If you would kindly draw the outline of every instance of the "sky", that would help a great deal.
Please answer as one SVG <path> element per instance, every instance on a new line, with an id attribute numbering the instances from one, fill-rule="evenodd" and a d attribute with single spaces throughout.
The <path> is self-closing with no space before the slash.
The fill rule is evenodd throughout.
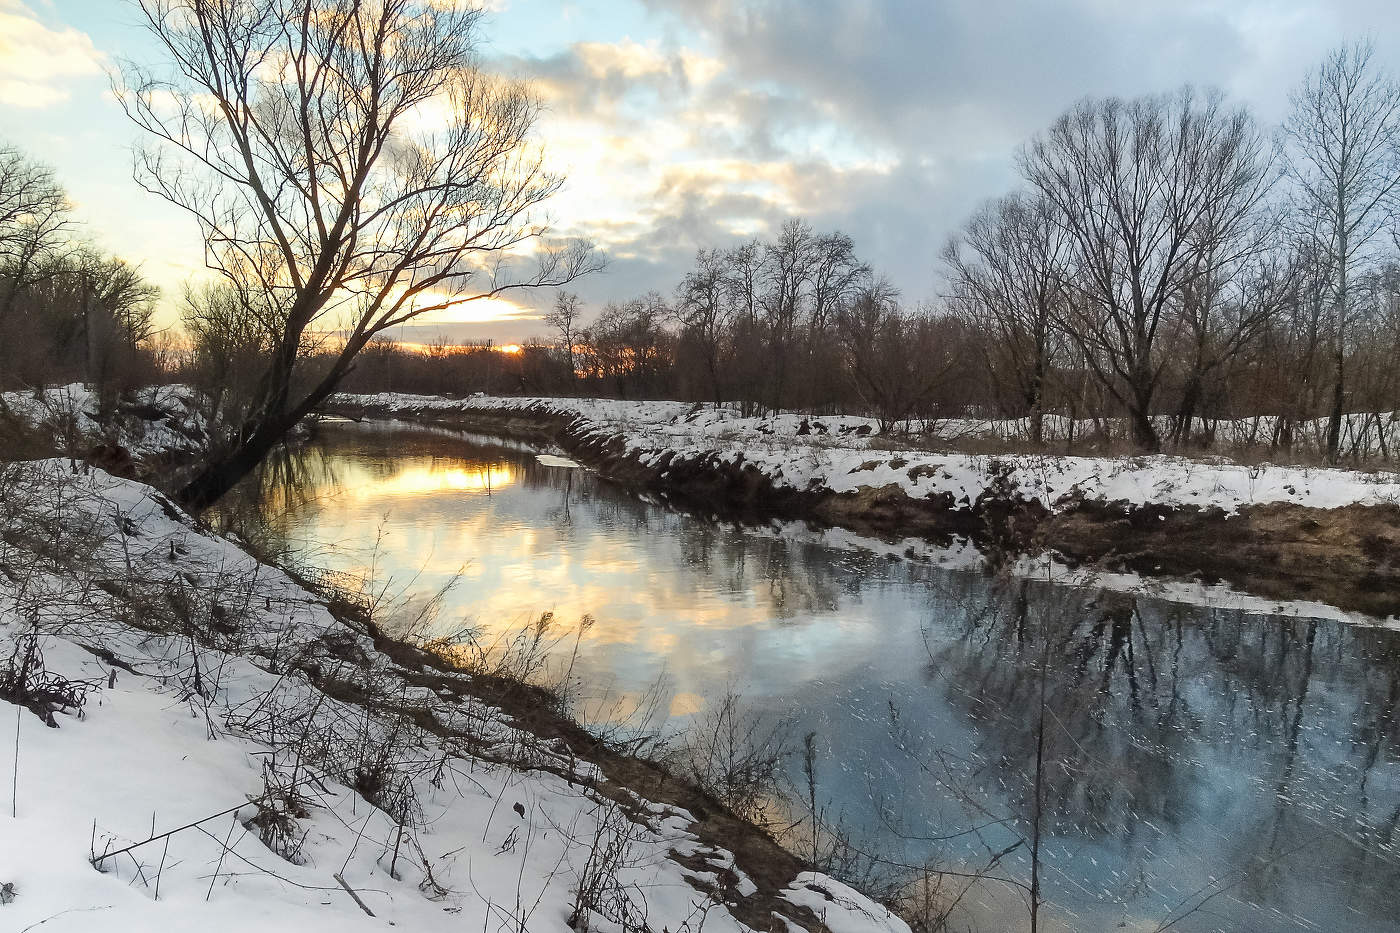
<path id="1" fill-rule="evenodd" d="M 532 81 L 545 106 L 536 131 L 554 167 L 567 173 L 568 185 L 549 205 L 557 233 L 589 237 L 608 255 L 607 269 L 575 285 L 590 309 L 654 289 L 670 294 L 698 249 L 771 234 L 790 216 L 851 235 L 861 256 L 894 283 L 910 302 L 935 297 L 940 289 L 939 251 L 978 204 L 1014 188 L 1016 148 L 1080 97 L 1168 92 L 1186 82 L 1219 87 L 1270 126 L 1286 115 L 1289 91 L 1328 49 L 1348 39 L 1372 37 L 1380 64 L 1400 73 L 1400 4 L 1390 0 L 563 0 L 491 0 L 480 49 L 484 69 Z M 107 72 L 121 57 L 149 61 L 157 54 L 128 0 L 0 0 L 0 137 L 56 168 L 87 234 L 108 250 L 137 262 L 166 294 L 170 318 L 182 283 L 203 273 L 202 249 L 192 220 L 142 190 L 130 178 L 131 149 L 140 140 L 110 95 Z M 454 339 L 516 340 L 544 332 L 530 303 L 547 303 L 551 295 L 478 309 L 461 320 L 408 329 L 404 339 L 421 340 L 440 332 Z"/>

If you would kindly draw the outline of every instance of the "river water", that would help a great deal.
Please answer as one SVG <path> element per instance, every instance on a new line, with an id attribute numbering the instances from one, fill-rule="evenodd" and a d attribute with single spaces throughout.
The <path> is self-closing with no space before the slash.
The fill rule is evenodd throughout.
<path id="1" fill-rule="evenodd" d="M 827 825 L 839 825 L 856 853 L 852 868 L 889 876 L 891 865 L 930 862 L 940 870 L 944 895 L 958 896 L 957 929 L 1026 930 L 1032 840 L 1038 825 L 1043 929 L 1400 931 L 1400 633 L 1382 628 L 1257 614 L 1036 581 L 1005 581 L 829 543 L 819 534 L 741 527 L 688 516 L 556 461 L 489 439 L 406 425 L 332 424 L 264 486 L 292 548 L 313 564 L 368 576 L 384 601 L 434 634 L 451 635 L 470 625 L 479 644 L 499 642 L 553 612 L 556 670 L 571 662 L 571 692 L 582 715 L 601 722 L 653 709 L 653 724 L 675 732 L 698 727 L 727 694 L 797 738 L 785 768 L 803 798 L 802 737 L 813 732 L 816 795 Z M 430 616 L 423 607 L 455 579 Z M 970 883 L 962 873 L 998 879 Z"/>

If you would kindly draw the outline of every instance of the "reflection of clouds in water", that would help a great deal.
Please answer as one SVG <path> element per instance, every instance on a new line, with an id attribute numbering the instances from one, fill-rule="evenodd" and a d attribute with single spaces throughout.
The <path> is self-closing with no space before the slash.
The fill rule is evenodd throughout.
<path id="1" fill-rule="evenodd" d="M 847 597 L 838 613 L 836 594 L 814 590 L 812 580 L 792 567 L 798 556 L 785 544 L 684 520 L 618 495 L 591 476 L 575 478 L 529 461 L 509 463 L 493 457 L 416 455 L 410 447 L 385 459 L 354 450 L 326 457 L 316 479 L 325 487 L 300 516 L 302 532 L 318 542 L 337 542 L 336 569 L 375 574 L 378 583 L 434 592 L 458 576 L 440 614 L 439 627 L 446 632 L 470 620 L 489 638 L 550 610 L 564 626 L 590 616 L 596 621 L 583 636 L 580 663 L 587 680 L 625 689 L 640 689 L 667 663 L 679 689 L 697 696 L 721 690 L 731 678 L 750 690 L 772 695 L 815 676 L 837 676 L 866 662 L 871 644 L 881 637 L 878 621 L 858 600 Z"/>
<path id="2" fill-rule="evenodd" d="M 674 717 L 690 716 L 700 711 L 705 705 L 705 699 L 695 693 L 679 692 L 672 697 L 669 709 L 669 714 Z"/>

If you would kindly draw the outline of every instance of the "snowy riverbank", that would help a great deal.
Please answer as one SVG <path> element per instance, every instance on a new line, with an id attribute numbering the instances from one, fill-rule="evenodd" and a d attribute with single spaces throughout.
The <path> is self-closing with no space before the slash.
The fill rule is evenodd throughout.
<path id="1" fill-rule="evenodd" d="M 0 928 L 49 931 L 246 930 L 444 929 L 560 931 L 639 929 L 736 931 L 773 926 L 907 933 L 907 927 L 882 908 L 830 878 L 795 872 L 777 885 L 707 837 L 695 815 L 673 804 L 650 802 L 559 738 L 542 739 L 473 692 L 472 678 L 390 657 L 369 631 L 285 574 L 198 527 L 152 488 L 97 471 L 74 473 L 65 461 L 0 466 L 0 678 L 9 724 L 0 769 L 12 789 L 0 819 Z"/>
<path id="2" fill-rule="evenodd" d="M 741 417 L 733 411 L 674 402 L 486 397 L 449 398 L 383 394 L 334 397 L 329 408 L 342 415 L 441 423 L 556 442 L 572 456 L 612 478 L 700 511 L 752 520 L 807 520 L 890 541 L 921 538 L 945 548 L 963 539 L 974 543 L 982 567 L 1055 561 L 1084 576 L 1129 573 L 1211 587 L 1220 584 L 1264 600 L 1316 602 L 1380 620 L 1400 615 L 1400 474 L 1195 460 L 1167 456 L 1107 458 L 1035 454 L 979 455 L 913 449 L 897 435 L 882 436 L 874 420 L 851 417 Z"/>
<path id="3" fill-rule="evenodd" d="M 194 456 L 205 442 L 206 424 L 189 386 L 177 385 L 148 386 L 105 401 L 90 386 L 76 383 L 30 391 L 0 392 L 0 414 L 7 414 L 29 427 L 52 449 L 77 457 L 86 457 L 96 448 L 107 446 L 106 456 L 97 458 L 107 467 L 115 454 L 125 466 L 153 468 L 167 459 Z"/>
<path id="4" fill-rule="evenodd" d="M 629 453 L 643 462 L 658 463 L 664 458 L 707 456 L 721 463 L 748 465 L 778 485 L 800 491 L 827 490 L 839 494 L 893 486 L 913 499 L 950 495 L 955 504 L 968 506 L 990 490 L 1041 505 L 1052 511 L 1086 500 L 1144 505 L 1215 507 L 1229 513 L 1247 505 L 1285 503 L 1317 508 L 1400 503 L 1400 474 L 1194 460 L 1166 455 L 1111 458 L 1029 454 L 977 455 L 901 449 L 898 435 L 881 436 L 876 420 L 851 416 L 806 417 L 792 413 L 748 419 L 728 410 L 677 402 L 473 396 L 461 399 L 384 393 L 376 395 L 337 395 L 334 403 L 405 418 L 486 412 L 516 412 L 579 420 L 625 439 Z"/>

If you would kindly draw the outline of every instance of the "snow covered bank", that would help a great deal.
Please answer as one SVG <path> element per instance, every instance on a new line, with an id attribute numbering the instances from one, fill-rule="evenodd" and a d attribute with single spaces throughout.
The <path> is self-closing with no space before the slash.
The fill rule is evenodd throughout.
<path id="1" fill-rule="evenodd" d="M 703 458 L 756 469 L 777 485 L 800 491 L 827 490 L 840 493 L 893 486 L 911 498 L 950 496 L 957 506 L 969 506 L 990 490 L 1041 505 L 1051 512 L 1088 500 L 1144 505 L 1213 507 L 1231 513 L 1246 505 L 1286 503 L 1328 510 L 1348 505 L 1400 504 L 1400 474 L 1192 460 L 1164 455 L 1122 458 L 1039 455 L 971 455 L 898 449 L 898 436 L 881 437 L 875 420 L 851 416 L 809 417 L 791 414 L 746 419 L 731 411 L 677 402 L 596 399 L 505 398 L 478 396 L 461 399 L 389 394 L 337 396 L 334 402 L 389 416 L 416 417 L 487 412 L 518 412 L 573 419 L 625 439 L 629 455 L 653 465 L 665 458 Z"/>
<path id="2" fill-rule="evenodd" d="M 1400 615 L 1400 474 L 1204 461 L 1167 456 L 1108 458 L 1037 455 L 977 455 L 900 449 L 898 436 L 882 436 L 869 418 L 780 416 L 744 419 L 734 412 L 683 403 L 574 399 L 341 395 L 332 400 L 333 409 L 358 415 L 453 423 L 477 430 L 527 430 L 553 437 L 573 458 L 619 481 L 664 495 L 693 508 L 754 519 L 807 519 L 886 539 L 925 538 L 945 547 L 958 537 L 970 539 L 996 567 L 1029 557 L 1060 559 L 1070 568 L 1223 582 L 1269 601 L 1313 601 L 1378 618 Z"/>
<path id="3" fill-rule="evenodd" d="M 259 563 L 225 539 L 208 535 L 151 488 L 96 471 L 75 475 L 64 461 L 0 465 L 0 697 L 0 719 L 10 720 L 0 770 L 14 790 L 0 808 L 0 891 L 0 929 L 55 931 L 246 930 L 460 929 L 498 931 L 600 930 L 741 931 L 785 922 L 813 929 L 907 933 L 908 928 L 882 908 L 830 879 L 795 872 L 777 885 L 703 835 L 696 816 L 673 804 L 648 802 L 556 737 L 544 740 L 474 694 L 469 676 L 414 666 L 380 651 L 372 635 L 280 570 Z"/>
<path id="4" fill-rule="evenodd" d="M 114 401 L 104 413 L 101 399 L 91 387 L 78 383 L 63 386 L 50 386 L 38 392 L 20 391 L 0 393 L 0 411 L 6 411 L 41 432 L 53 448 L 75 457 L 85 456 L 94 446 L 107 445 L 123 448 L 137 463 L 153 461 L 170 456 L 191 455 L 199 450 L 205 438 L 205 420 L 196 407 L 192 389 L 179 385 L 145 387 Z"/>
<path id="5" fill-rule="evenodd" d="M 1033 555 L 1021 555 L 999 568 L 1010 577 L 1148 598 L 1210 609 L 1237 610 L 1256 615 L 1325 619 L 1344 624 L 1400 630 L 1400 616 L 1380 617 L 1359 612 L 1349 612 L 1319 600 L 1293 599 L 1268 599 L 1224 584 L 1178 579 L 1165 579 L 1135 572 L 1113 572 L 1089 566 L 1071 566 L 1050 552 Z M 840 527 L 816 528 L 804 522 L 778 521 L 752 529 L 753 533 L 768 534 L 788 540 L 863 552 L 892 559 L 907 559 L 946 570 L 984 572 L 989 569 L 988 557 L 968 538 L 956 537 L 947 546 L 916 537 L 887 540 L 854 533 Z"/>

